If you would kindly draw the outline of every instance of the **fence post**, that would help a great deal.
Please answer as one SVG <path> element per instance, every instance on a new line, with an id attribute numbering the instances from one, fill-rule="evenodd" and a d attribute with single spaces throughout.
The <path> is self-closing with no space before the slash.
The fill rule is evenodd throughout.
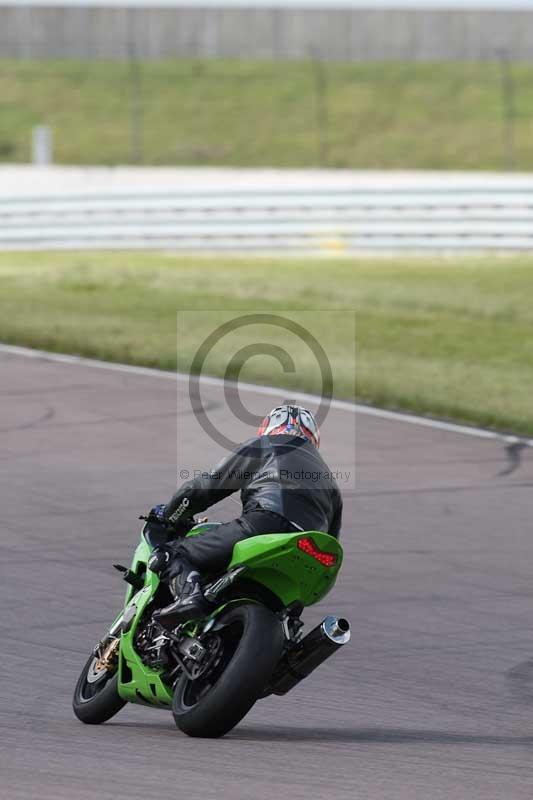
<path id="1" fill-rule="evenodd" d="M 499 53 L 501 94 L 502 102 L 503 128 L 503 143 L 504 157 L 503 155 L 504 168 L 508 171 L 513 171 L 516 165 L 515 158 L 515 88 L 511 62 L 508 51 L 502 49 Z"/>
<path id="2" fill-rule="evenodd" d="M 315 50 L 310 47 L 310 56 L 314 82 L 317 135 L 317 144 L 318 162 L 320 166 L 327 166 L 329 163 L 329 138 L 328 134 L 329 124 L 328 93 L 328 89 L 327 78 L 324 64 Z"/>
<path id="3" fill-rule="evenodd" d="M 32 133 L 32 164 L 39 166 L 49 166 L 52 162 L 52 134 L 50 128 L 44 125 L 40 125 L 33 128 Z"/>
<path id="4" fill-rule="evenodd" d="M 135 18 L 135 8 L 127 8 L 128 18 L 128 51 L 130 98 L 130 162 L 136 164 L 142 164 L 144 159 L 144 127 L 141 65 L 138 59 L 134 24 Z"/>

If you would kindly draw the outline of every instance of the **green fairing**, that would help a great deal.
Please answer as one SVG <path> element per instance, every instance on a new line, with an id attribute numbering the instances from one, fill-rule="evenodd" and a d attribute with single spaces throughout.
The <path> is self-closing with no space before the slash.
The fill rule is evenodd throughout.
<path id="1" fill-rule="evenodd" d="M 142 535 L 140 542 L 135 552 L 131 568 L 135 572 L 139 574 L 146 569 L 144 588 L 136 592 L 129 586 L 126 595 L 125 609 L 130 603 L 136 606 L 137 610 L 133 623 L 128 631 L 121 635 L 118 690 L 121 697 L 126 700 L 133 703 L 142 703 L 158 707 L 170 709 L 172 701 L 172 690 L 161 681 L 160 670 L 154 670 L 143 663 L 134 648 L 134 642 L 137 626 L 144 611 L 159 586 L 159 577 L 145 567 L 151 552 L 151 548 Z"/>
<path id="2" fill-rule="evenodd" d="M 324 533 L 312 531 L 303 533 L 289 534 L 269 534 L 252 537 L 237 544 L 234 548 L 230 568 L 239 565 L 247 565 L 246 578 L 263 585 L 279 597 L 285 607 L 298 600 L 305 606 L 315 604 L 328 593 L 334 584 L 342 561 L 342 549 L 336 539 Z M 311 556 L 298 549 L 297 541 L 305 536 L 311 537 L 320 550 L 337 555 L 337 561 L 334 567 L 325 567 Z"/>
<path id="3" fill-rule="evenodd" d="M 269 534 L 252 537 L 235 545 L 230 568 L 242 565 L 248 567 L 243 576 L 267 588 L 279 598 L 285 607 L 296 601 L 306 606 L 316 603 L 328 593 L 334 584 L 342 562 L 342 548 L 336 539 L 322 532 L 311 531 L 291 534 Z M 138 592 L 128 586 L 125 601 L 125 609 L 131 604 L 137 608 L 131 628 L 121 635 L 118 688 L 120 696 L 127 701 L 168 709 L 172 702 L 172 691 L 161 679 L 161 671 L 152 669 L 143 663 L 134 648 L 136 630 L 144 610 L 154 595 L 159 585 L 159 577 L 146 568 L 151 548 L 142 534 L 141 539 L 134 555 L 131 570 L 140 575 L 144 573 L 144 587 Z M 312 557 L 298 548 L 297 541 L 304 537 L 311 537 L 318 549 L 338 556 L 334 567 L 325 567 Z M 196 526 L 189 535 L 200 535 L 212 526 Z M 211 616 L 216 617 L 226 605 L 222 604 Z"/>

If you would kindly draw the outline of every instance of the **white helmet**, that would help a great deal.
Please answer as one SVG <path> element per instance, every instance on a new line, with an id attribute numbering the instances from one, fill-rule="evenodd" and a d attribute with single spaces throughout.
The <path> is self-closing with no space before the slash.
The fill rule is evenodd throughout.
<path id="1" fill-rule="evenodd" d="M 290 405 L 283 405 L 275 408 L 266 416 L 258 430 L 258 436 L 269 435 L 281 435 L 281 434 L 298 436 L 307 439 L 318 448 L 320 443 L 320 434 L 318 426 L 312 413 L 306 409 L 302 407 Z"/>

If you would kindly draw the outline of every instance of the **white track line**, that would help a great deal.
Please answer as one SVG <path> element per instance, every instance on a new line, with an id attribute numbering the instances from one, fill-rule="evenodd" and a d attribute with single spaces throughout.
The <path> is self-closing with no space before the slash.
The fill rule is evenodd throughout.
<path id="1" fill-rule="evenodd" d="M 330 404 L 333 409 L 370 416 L 390 421 L 405 423 L 472 437 L 495 440 L 508 444 L 519 443 L 533 448 L 533 440 L 504 434 L 486 429 L 452 423 L 441 420 L 404 413 L 333 399 Z M 139 366 L 97 360 L 74 355 L 62 354 L 0 343 L 0 353 L 81 366 L 177 381 L 183 383 L 189 381 L 189 376 L 186 374 Z M 269 396 L 279 397 L 283 389 L 239 382 L 237 390 Z M 201 379 L 203 385 L 222 386 L 229 384 L 222 379 L 203 375 Z M 297 393 L 297 397 L 305 402 L 320 403 L 320 396 L 304 393 Z"/>

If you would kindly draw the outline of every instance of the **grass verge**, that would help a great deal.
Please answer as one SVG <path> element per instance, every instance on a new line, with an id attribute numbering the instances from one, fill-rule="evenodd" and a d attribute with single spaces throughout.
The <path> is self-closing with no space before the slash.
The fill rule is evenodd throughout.
<path id="1" fill-rule="evenodd" d="M 38 124 L 49 124 L 54 134 L 54 155 L 57 163 L 114 164 L 135 162 L 154 165 L 309 166 L 398 169 L 530 169 L 533 162 L 533 65 L 513 63 L 504 77 L 500 63 L 414 64 L 324 64 L 319 70 L 310 62 L 167 61 L 141 64 L 136 68 L 116 62 L 0 60 L 0 161 L 30 161 L 31 129 Z M 513 109 L 510 113 L 504 88 L 512 81 Z"/>
<path id="2" fill-rule="evenodd" d="M 355 311 L 356 351 L 356 395 L 359 400 L 533 435 L 533 307 L 530 300 L 533 281 L 533 257 L 437 260 L 314 260 L 254 259 L 220 260 L 149 253 L 60 253 L 0 253 L 0 341 L 124 362 L 187 370 L 198 345 L 229 312 L 290 311 L 320 339 L 332 365 L 336 396 L 354 397 L 353 340 Z M 287 332 L 275 330 L 273 343 L 290 351 L 297 363 L 297 374 L 284 372 L 273 356 L 238 357 L 231 369 L 243 379 L 320 391 L 320 377 L 306 348 L 294 343 Z M 229 358 L 241 347 L 257 340 L 258 331 L 242 331 L 220 343 L 205 366 L 213 374 L 223 375 Z M 180 326 L 179 339 L 176 333 L 178 311 Z"/>

